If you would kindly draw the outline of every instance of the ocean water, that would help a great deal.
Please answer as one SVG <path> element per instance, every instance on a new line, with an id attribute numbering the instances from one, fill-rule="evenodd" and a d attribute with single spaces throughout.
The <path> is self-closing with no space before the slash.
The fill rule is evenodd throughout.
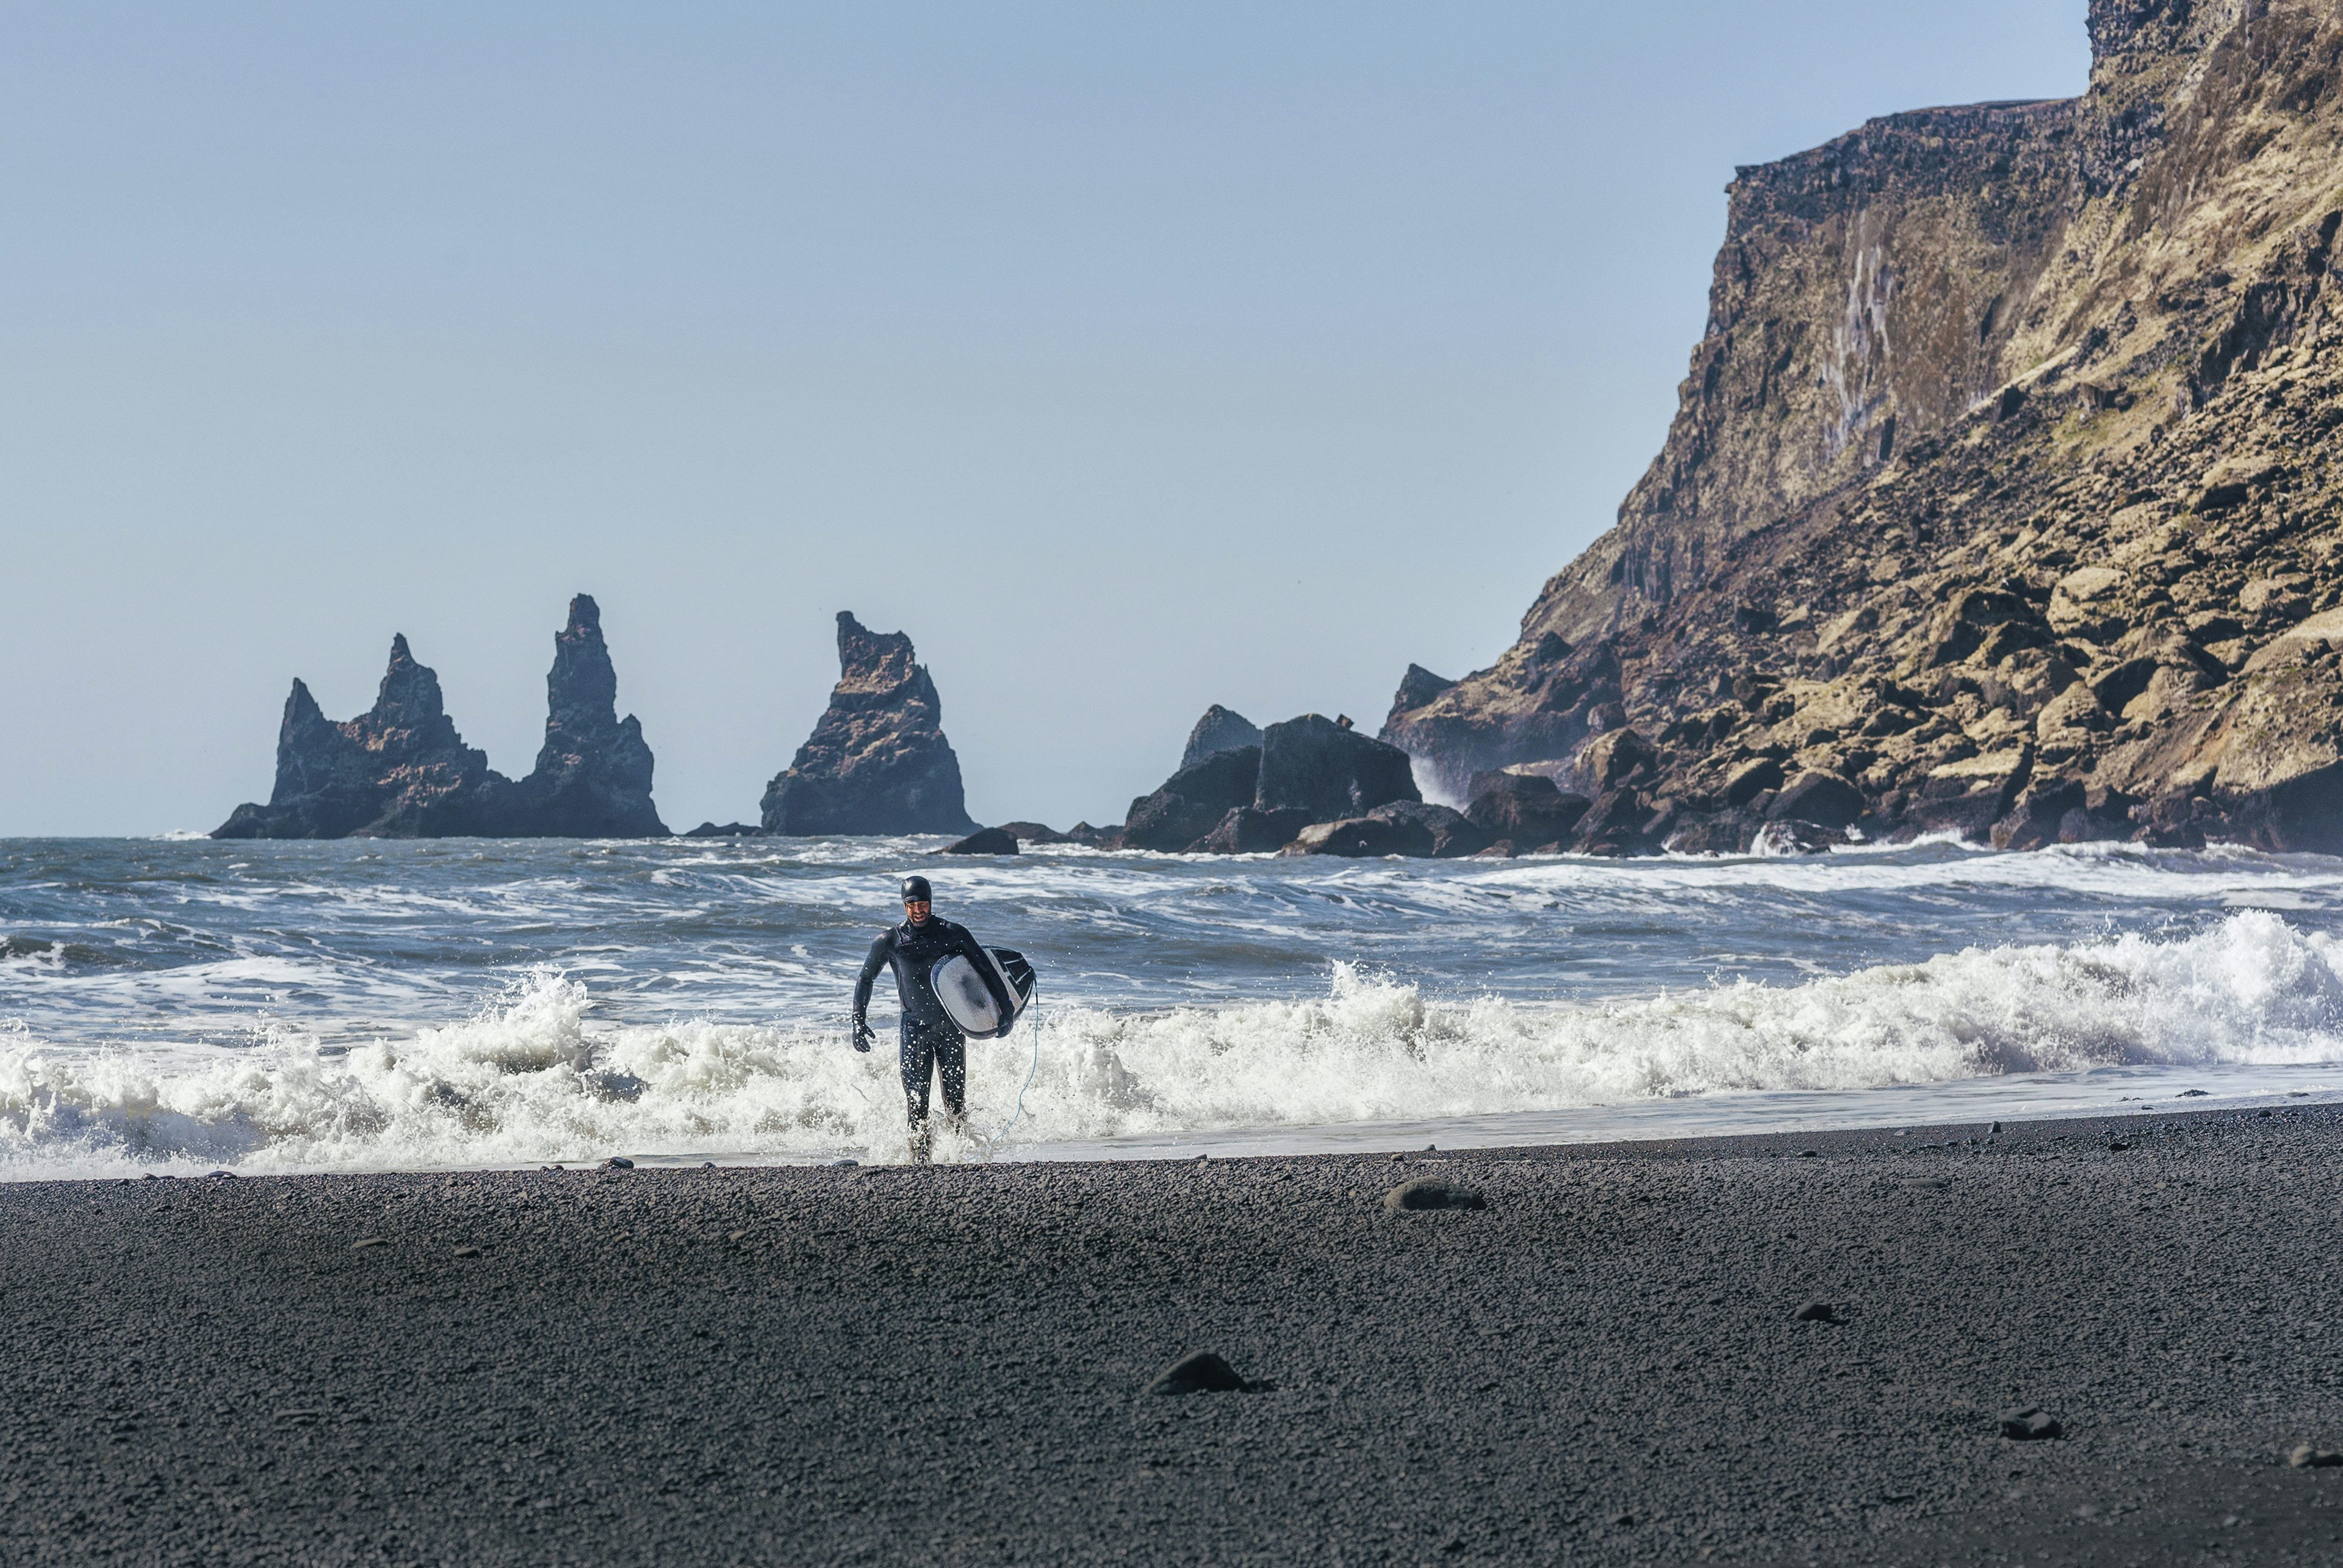
<path id="1" fill-rule="evenodd" d="M 1037 963 L 1041 1000 L 1013 1040 L 971 1044 L 969 1126 L 939 1141 L 948 1160 L 1165 1156 L 1936 1122 L 2343 1095 L 2343 859 L 2098 845 L 2010 855 L 1940 843 L 1796 858 L 1428 862 L 1195 859 L 1056 848 L 1001 860 L 940 858 L 937 839 L 216 843 L 202 840 L 0 840 L 0 1177 L 203 1171 L 436 1169 L 584 1161 L 902 1160 L 908 1146 L 890 1041 L 867 1057 L 847 1048 L 850 986 L 907 869 L 932 877 L 941 911 Z M 873 1022 L 892 1022 L 884 979 Z"/>

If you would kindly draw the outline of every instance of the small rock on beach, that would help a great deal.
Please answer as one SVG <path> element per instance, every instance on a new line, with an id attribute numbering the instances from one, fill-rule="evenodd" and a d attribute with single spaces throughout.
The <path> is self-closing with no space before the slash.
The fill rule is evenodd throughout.
<path id="1" fill-rule="evenodd" d="M 1404 1182 L 1388 1191 L 1383 1198 L 1384 1209 L 1393 1212 L 1457 1209 L 1484 1210 L 1486 1201 L 1478 1191 L 1454 1183 L 1440 1177 L 1421 1177 Z"/>
<path id="2" fill-rule="evenodd" d="M 2059 1422 L 2036 1408 L 2026 1407 L 2005 1412 L 1999 1418 L 1999 1426 L 2002 1435 L 2014 1441 L 2036 1441 L 2057 1438 L 2063 1435 L 2063 1429 Z"/>
<path id="3" fill-rule="evenodd" d="M 1147 1386 L 1150 1394 L 1171 1395 L 1207 1392 L 1247 1392 L 1257 1386 L 1239 1374 L 1221 1355 L 1211 1352 L 1194 1352 L 1178 1361 L 1157 1375 Z"/>

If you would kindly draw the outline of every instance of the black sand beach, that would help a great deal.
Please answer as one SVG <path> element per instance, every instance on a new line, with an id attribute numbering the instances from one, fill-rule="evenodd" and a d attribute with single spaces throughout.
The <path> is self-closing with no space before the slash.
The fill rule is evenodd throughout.
<path id="1" fill-rule="evenodd" d="M 2343 1107 L 2197 1116 L 1683 1143 L 1179 1164 L 535 1172 L 22 1184 L 0 1188 L 0 1291 L 7 1324 L 0 1449 L 0 1559 L 11 1564 L 1463 1562 L 2329 1563 L 2343 1559 L 2343 1470 L 2289 1467 L 2297 1443 L 2343 1449 L 2343 1298 L 2338 1284 Z M 1162 1366 L 1192 1349 L 1215 1349 L 1267 1390 L 1167 1397 L 1141 1392 Z M 1429 1174 L 1478 1188 L 1483 1210 L 1387 1213 L 1385 1189 Z M 1996 1416 L 2038 1406 L 2065 1435 L 2013 1442 Z M 1819 1299 L 1840 1322 L 1798 1320 Z"/>

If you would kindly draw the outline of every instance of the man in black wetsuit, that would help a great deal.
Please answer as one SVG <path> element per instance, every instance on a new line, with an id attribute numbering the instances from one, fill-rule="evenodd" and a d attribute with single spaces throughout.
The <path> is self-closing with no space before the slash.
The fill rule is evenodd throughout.
<path id="1" fill-rule="evenodd" d="M 933 915 L 931 888 L 924 877 L 910 876 L 901 884 L 906 920 L 876 940 L 861 969 L 853 1000 L 853 1044 L 857 1051 L 869 1052 L 874 1037 L 867 1022 L 867 1009 L 880 969 L 891 967 L 900 1002 L 900 1063 L 910 1118 L 911 1159 L 920 1164 L 929 1161 L 931 1139 L 927 1121 L 931 1075 L 940 1077 L 946 1115 L 956 1126 L 964 1110 L 965 1040 L 932 990 L 932 970 L 942 959 L 956 954 L 968 959 L 1004 1018 L 1015 1009 L 993 966 L 966 928 Z"/>

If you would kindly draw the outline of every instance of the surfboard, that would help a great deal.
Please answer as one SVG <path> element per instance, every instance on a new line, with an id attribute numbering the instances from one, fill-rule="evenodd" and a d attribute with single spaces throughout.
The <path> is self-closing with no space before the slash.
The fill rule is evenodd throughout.
<path id="1" fill-rule="evenodd" d="M 982 950 L 1015 1005 L 1006 1019 L 1001 1017 L 992 996 L 970 960 L 955 953 L 936 962 L 930 978 L 937 997 L 956 1027 L 971 1038 L 999 1038 L 1011 1032 L 1034 993 L 1037 977 L 1032 966 L 1016 950 L 987 948 Z"/>

